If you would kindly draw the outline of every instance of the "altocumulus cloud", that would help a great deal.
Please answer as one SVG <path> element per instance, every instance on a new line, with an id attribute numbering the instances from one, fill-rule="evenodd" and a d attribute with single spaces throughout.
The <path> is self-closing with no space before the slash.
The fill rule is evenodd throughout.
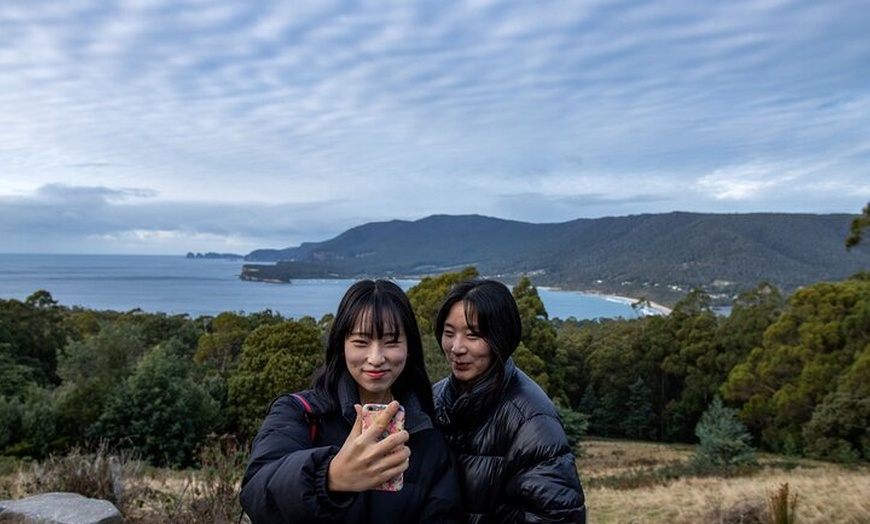
<path id="1" fill-rule="evenodd" d="M 414 219 L 437 213 L 476 213 L 534 222 L 676 210 L 716 212 L 858 212 L 870 196 L 866 173 L 869 158 L 870 12 L 861 0 L 696 3 L 519 1 L 406 2 L 261 1 L 78 0 L 74 2 L 15 2 L 0 9 L 0 214 L 5 250 L 66 249 L 97 251 L 176 252 L 281 247 L 325 239 L 355 225 L 373 220 Z"/>

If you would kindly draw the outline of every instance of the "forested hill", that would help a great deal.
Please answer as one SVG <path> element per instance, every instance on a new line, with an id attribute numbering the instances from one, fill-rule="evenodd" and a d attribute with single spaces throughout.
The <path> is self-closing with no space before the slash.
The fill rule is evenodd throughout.
<path id="1" fill-rule="evenodd" d="M 690 289 L 701 288 L 715 296 L 732 295 L 766 280 L 788 293 L 800 286 L 822 281 L 841 280 L 870 267 L 870 251 L 865 246 L 848 251 L 843 247 L 853 215 L 841 214 L 705 214 L 676 212 L 593 219 L 580 219 L 562 223 L 535 224 L 474 215 L 466 216 L 436 215 L 412 222 L 399 220 L 367 224 L 352 228 L 332 239 L 279 250 L 255 250 L 244 258 L 249 262 L 279 262 L 274 265 L 247 265 L 244 271 L 257 270 L 255 279 L 376 276 L 415 277 L 431 275 L 472 265 L 483 275 L 497 276 L 509 280 L 527 274 L 538 285 L 626 294 L 670 302 Z"/>

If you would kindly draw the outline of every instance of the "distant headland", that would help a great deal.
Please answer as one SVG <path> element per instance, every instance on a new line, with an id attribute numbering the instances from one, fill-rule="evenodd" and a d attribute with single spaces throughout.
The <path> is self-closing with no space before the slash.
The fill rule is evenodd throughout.
<path id="1" fill-rule="evenodd" d="M 232 253 L 218 253 L 214 252 L 200 253 L 189 252 L 185 255 L 187 259 L 217 259 L 238 260 L 242 260 L 246 257 L 244 255 Z"/>

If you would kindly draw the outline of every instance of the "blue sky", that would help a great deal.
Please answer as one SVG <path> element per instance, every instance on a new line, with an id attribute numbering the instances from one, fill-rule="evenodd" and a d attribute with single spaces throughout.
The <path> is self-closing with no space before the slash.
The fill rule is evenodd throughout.
<path id="1" fill-rule="evenodd" d="M 670 211 L 842 213 L 858 214 L 870 198 L 870 17 L 866 1 L 509 1 L 372 1 L 368 2 L 181 0 L 11 0 L 0 4 L 0 252 L 123 253 L 182 254 L 188 251 L 246 252 L 326 240 L 355 225 L 392 219 L 415 220 L 434 214 L 479 214 L 536 223 Z"/>

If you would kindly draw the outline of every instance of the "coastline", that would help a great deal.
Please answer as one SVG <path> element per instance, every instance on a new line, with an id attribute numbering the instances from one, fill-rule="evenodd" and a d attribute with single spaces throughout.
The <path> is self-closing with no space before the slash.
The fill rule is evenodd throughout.
<path id="1" fill-rule="evenodd" d="M 672 312 L 672 309 L 655 302 L 650 301 L 647 299 L 639 299 L 617 295 L 613 295 L 598 293 L 590 293 L 586 292 L 586 294 L 593 294 L 601 297 L 607 300 L 632 305 L 636 303 L 640 300 L 644 300 L 647 305 L 641 308 L 644 315 L 651 314 L 666 316 Z"/>
<path id="2" fill-rule="evenodd" d="M 623 304 L 631 306 L 639 301 L 643 301 L 647 304 L 639 309 L 641 316 L 668 316 L 672 311 L 672 309 L 656 302 L 651 301 L 647 299 L 641 299 L 619 295 L 604 293 L 593 291 L 570 290 L 555 286 L 536 286 L 536 287 L 552 291 L 574 293 L 597 297 L 611 302 Z"/>

